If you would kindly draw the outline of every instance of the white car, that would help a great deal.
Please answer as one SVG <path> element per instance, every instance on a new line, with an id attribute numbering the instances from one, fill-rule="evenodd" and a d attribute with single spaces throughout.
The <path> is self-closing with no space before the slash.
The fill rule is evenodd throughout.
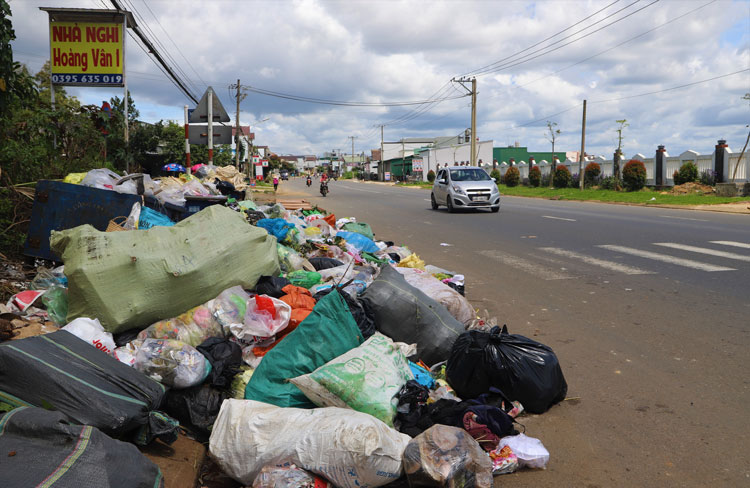
<path id="1" fill-rule="evenodd" d="M 441 205 L 445 205 L 450 213 L 460 208 L 488 208 L 493 212 L 498 212 L 500 208 L 500 194 L 496 182 L 482 168 L 467 166 L 456 166 L 439 169 L 433 186 L 431 196 L 432 209 L 436 210 Z"/>

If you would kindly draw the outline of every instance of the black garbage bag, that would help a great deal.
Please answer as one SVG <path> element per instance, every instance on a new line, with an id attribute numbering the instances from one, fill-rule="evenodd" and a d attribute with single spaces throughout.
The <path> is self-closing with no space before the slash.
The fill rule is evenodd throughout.
<path id="1" fill-rule="evenodd" d="M 338 266 L 342 266 L 343 264 L 342 262 L 336 259 L 324 257 L 314 257 L 307 260 L 312 264 L 316 271 L 333 268 Z"/>
<path id="2" fill-rule="evenodd" d="M 212 337 L 207 339 L 201 344 L 196 349 L 207 358 L 211 364 L 212 368 L 207 380 L 211 385 L 221 388 L 228 387 L 239 370 L 242 363 L 242 350 L 238 343 L 217 337 Z"/>
<path id="3" fill-rule="evenodd" d="M 0 417 L 0 451 L 2 458 L 0 465 L 0 485 L 7 487 L 53 486 L 57 488 L 105 488 L 126 487 L 141 488 L 164 487 L 164 480 L 160 469 L 132 444 L 110 438 L 95 427 L 69 423 L 63 413 L 32 407 L 19 407 Z"/>
<path id="4" fill-rule="evenodd" d="M 542 413 L 565 398 L 567 387 L 558 359 L 550 347 L 523 336 L 515 334 L 509 334 L 505 325 L 501 331 L 499 327 L 495 327 L 489 332 L 474 330 L 463 333 L 455 342 L 446 369 L 447 380 L 461 398 L 474 398 L 489 391 L 491 386 L 500 389 L 509 399 L 521 402 L 525 410 L 531 413 Z"/>
<path id="5" fill-rule="evenodd" d="M 216 179 L 214 183 L 218 191 L 223 195 L 229 195 L 233 193 L 236 189 L 234 185 L 230 182 Z"/>
<path id="6" fill-rule="evenodd" d="M 379 275 L 360 297 L 360 301 L 368 306 L 373 312 L 377 330 L 397 341 L 417 344 L 417 355 L 430 366 L 449 358 L 454 340 L 465 330 L 463 325 L 455 319 L 445 307 L 408 283 L 402 275 L 391 266 L 384 266 Z"/>
<path id="7" fill-rule="evenodd" d="M 123 346 L 131 342 L 136 339 L 138 335 L 143 329 L 137 328 L 133 328 L 119 333 L 113 334 L 113 338 L 117 347 Z"/>
<path id="8" fill-rule="evenodd" d="M 230 390 L 215 388 L 208 384 L 204 384 L 185 389 L 170 390 L 167 395 L 165 411 L 177 419 L 185 426 L 199 434 L 208 435 L 219 413 L 222 404 L 225 399 L 231 398 Z"/>
<path id="9" fill-rule="evenodd" d="M 287 285 L 292 284 L 288 279 L 281 277 L 261 276 L 256 285 L 255 290 L 257 294 L 267 295 L 275 298 L 279 298 L 287 294 L 282 289 Z"/>
<path id="10" fill-rule="evenodd" d="M 370 338 L 376 331 L 376 329 L 373 312 L 369 308 L 367 304 L 351 296 L 346 292 L 340 290 L 340 294 L 344 299 L 364 339 Z M 320 291 L 313 296 L 317 301 L 335 289 L 333 287 L 328 289 Z"/>
<path id="11" fill-rule="evenodd" d="M 95 427 L 110 435 L 120 435 L 149 424 L 152 412 L 160 407 L 166 393 L 166 387 L 137 370 L 126 365 L 65 330 L 0 344 L 0 400 L 13 406 L 37 406 L 60 411 L 77 423 Z"/>

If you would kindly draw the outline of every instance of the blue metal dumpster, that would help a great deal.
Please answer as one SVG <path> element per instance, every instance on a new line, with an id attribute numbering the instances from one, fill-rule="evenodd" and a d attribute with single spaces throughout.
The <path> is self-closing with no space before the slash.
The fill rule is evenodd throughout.
<path id="1" fill-rule="evenodd" d="M 24 255 L 55 261 L 61 260 L 49 248 L 49 238 L 52 230 L 62 230 L 85 224 L 89 224 L 102 231 L 106 230 L 110 220 L 116 217 L 128 215 L 134 203 L 141 201 L 141 197 L 130 194 L 123 194 L 108 190 L 104 190 L 56 181 L 40 180 L 36 186 L 35 198 L 29 225 L 29 231 L 24 247 Z"/>

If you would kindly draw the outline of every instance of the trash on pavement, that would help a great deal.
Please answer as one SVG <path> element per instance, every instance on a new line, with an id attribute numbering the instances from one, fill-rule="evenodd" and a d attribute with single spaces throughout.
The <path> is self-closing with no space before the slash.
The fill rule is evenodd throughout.
<path id="1" fill-rule="evenodd" d="M 68 294 L 67 287 L 59 285 L 55 285 L 46 290 L 46 291 L 42 297 L 42 301 L 48 313 L 50 319 L 57 325 L 63 325 L 67 323 L 68 303 Z"/>
<path id="2" fill-rule="evenodd" d="M 305 374 L 311 373 L 324 364 L 360 345 L 362 341 L 361 334 L 344 300 L 338 292 L 325 295 L 316 305 L 312 313 L 292 332 L 267 353 L 253 374 L 246 388 L 245 398 L 268 403 L 282 407 L 296 407 L 311 408 L 315 406 L 299 389 L 287 380 Z"/>
<path id="3" fill-rule="evenodd" d="M 171 227 L 155 227 L 147 231 L 104 233 L 86 225 L 55 233 L 51 237 L 52 248 L 63 258 L 69 283 L 69 321 L 79 317 L 97 317 L 108 332 L 119 332 L 134 327 L 142 328 L 166 317 L 172 317 L 204 302 L 230 286 L 239 285 L 252 288 L 260 276 L 277 274 L 279 270 L 274 240 L 262 229 L 248 225 L 240 214 L 224 207 L 212 206 Z"/>
<path id="4" fill-rule="evenodd" d="M 264 466 L 292 463 L 306 470 L 324 477 L 336 486 L 341 488 L 380 487 L 395 480 L 402 474 L 402 455 L 410 439 L 370 415 L 347 409 L 333 407 L 313 409 L 283 408 L 255 401 L 229 399 L 224 402 L 210 437 L 210 453 L 223 470 L 242 483 L 251 484 Z M 489 457 L 482 453 L 488 465 Z"/>
<path id="5" fill-rule="evenodd" d="M 144 329 L 137 335 L 137 339 L 144 340 L 149 338 L 160 339 L 172 339 L 180 341 L 195 347 L 199 345 L 209 337 L 224 337 L 225 333 L 221 324 L 214 316 L 214 299 L 206 303 L 193 308 L 173 318 L 156 322 Z"/>
<path id="6" fill-rule="evenodd" d="M 167 394 L 164 409 L 169 415 L 180 421 L 181 426 L 189 428 L 197 433 L 208 435 L 219 413 L 223 401 L 231 397 L 231 392 L 217 388 L 206 383 L 188 388 L 169 390 Z"/>
<path id="7" fill-rule="evenodd" d="M 373 312 L 377 329 L 394 340 L 418 345 L 418 357 L 430 365 L 448 359 L 453 342 L 464 330 L 464 326 L 455 319 L 444 306 L 436 302 L 419 290 L 408 284 L 403 276 L 391 266 L 384 266 L 379 275 L 361 296 L 361 300 L 366 303 Z"/>
<path id="8" fill-rule="evenodd" d="M 374 240 L 374 235 L 372 230 L 369 224 L 365 223 L 350 222 L 342 225 L 341 227 L 344 231 L 353 232 L 360 234 L 366 237 L 371 240 Z"/>
<path id="9" fill-rule="evenodd" d="M 78 423 L 93 426 L 108 434 L 123 434 L 148 423 L 150 414 L 161 406 L 166 390 L 164 386 L 94 347 L 70 333 L 62 330 L 53 333 L 0 344 L 0 401 L 13 406 L 36 406 L 60 411 Z"/>
<path id="10" fill-rule="evenodd" d="M 313 403 L 320 407 L 332 406 L 352 409 L 370 414 L 392 427 L 396 412 L 396 405 L 391 401 L 407 381 L 413 379 L 413 375 L 405 357 L 391 339 L 377 332 L 359 346 L 325 364 L 311 373 L 290 379 Z"/>
<path id="11" fill-rule="evenodd" d="M 104 352 L 111 355 L 115 348 L 115 343 L 111 333 L 105 331 L 101 324 L 97 319 L 93 319 L 81 317 L 74 320 L 61 328 Z"/>
<path id="12" fill-rule="evenodd" d="M 492 460 L 492 475 L 509 474 L 515 472 L 519 466 L 519 461 L 517 457 L 509 446 L 505 445 L 494 450 L 489 453 Z"/>
<path id="13" fill-rule="evenodd" d="M 563 400 L 567 392 L 567 385 L 557 358 L 550 347 L 520 335 L 507 333 L 507 327 L 494 327 L 490 333 L 477 330 L 464 332 L 455 342 L 446 369 L 447 379 L 462 398 L 474 398 L 489 391 L 490 387 L 496 387 L 511 399 L 519 401 L 528 412 L 540 414 L 546 411 L 553 405 Z"/>
<path id="14" fill-rule="evenodd" d="M 499 444 L 499 448 L 509 446 L 518 459 L 519 467 L 523 467 L 545 469 L 550 457 L 549 453 L 540 440 L 521 433 L 517 435 L 501 438 Z"/>
<path id="15" fill-rule="evenodd" d="M 328 488 L 330 484 L 316 476 L 292 464 L 287 466 L 276 466 L 272 465 L 264 466 L 260 471 L 253 482 L 252 488 Z"/>
<path id="16" fill-rule="evenodd" d="M 134 368 L 155 380 L 173 388 L 186 388 L 197 385 L 203 382 L 211 371 L 211 364 L 203 355 L 193 347 L 181 341 L 168 339 L 155 339 L 149 338 L 144 340 L 137 352 L 134 364 Z"/>
<path id="17" fill-rule="evenodd" d="M 71 423 L 64 413 L 32 407 L 19 407 L 0 417 L 0 451 L 4 460 L 0 464 L 0 479 L 5 487 L 52 486 L 91 488 L 106 486 L 137 487 L 163 487 L 164 481 L 161 470 L 132 444 L 113 439 L 94 426 Z"/>
<path id="18" fill-rule="evenodd" d="M 434 277 L 430 274 L 417 268 L 399 267 L 394 268 L 402 274 L 408 283 L 421 291 L 434 300 L 446 307 L 453 317 L 465 326 L 471 323 L 475 318 L 475 312 L 468 300 L 454 289 Z"/>
<path id="19" fill-rule="evenodd" d="M 412 268 L 419 269 L 423 270 L 425 267 L 425 263 L 419 256 L 413 253 L 404 258 L 400 260 L 397 266 L 401 268 Z"/>
<path id="20" fill-rule="evenodd" d="M 474 439 L 463 429 L 438 424 L 411 440 L 406 447 L 403 456 L 404 468 L 410 487 L 491 488 L 493 484 L 491 460 Z"/>

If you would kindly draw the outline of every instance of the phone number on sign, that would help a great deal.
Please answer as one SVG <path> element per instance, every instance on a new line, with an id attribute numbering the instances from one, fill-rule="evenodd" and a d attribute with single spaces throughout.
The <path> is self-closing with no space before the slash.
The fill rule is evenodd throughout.
<path id="1" fill-rule="evenodd" d="M 123 84 L 123 75 L 102 75 L 98 74 L 94 75 L 72 74 L 52 74 L 52 83 L 58 84 L 69 83 L 90 83 L 113 84 Z"/>

